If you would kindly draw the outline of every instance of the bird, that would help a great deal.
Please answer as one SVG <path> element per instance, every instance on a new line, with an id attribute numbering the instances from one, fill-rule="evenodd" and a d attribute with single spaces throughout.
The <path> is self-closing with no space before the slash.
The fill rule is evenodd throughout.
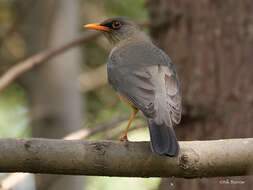
<path id="1" fill-rule="evenodd" d="M 108 60 L 107 66 L 108 82 L 114 89 L 121 100 L 131 107 L 132 111 L 131 117 L 123 134 L 120 140 L 127 141 L 127 132 L 138 111 L 141 110 L 146 119 L 149 128 L 151 144 L 151 150 L 157 155 L 162 156 L 177 157 L 180 149 L 173 127 L 173 125 L 180 123 L 182 110 L 181 95 L 181 90 L 178 76 L 170 58 L 165 52 L 156 46 L 148 36 L 140 28 L 136 23 L 129 19 L 124 17 L 108 18 L 100 23 L 88 24 L 82 26 L 85 28 L 101 31 L 111 44 L 112 48 Z"/>

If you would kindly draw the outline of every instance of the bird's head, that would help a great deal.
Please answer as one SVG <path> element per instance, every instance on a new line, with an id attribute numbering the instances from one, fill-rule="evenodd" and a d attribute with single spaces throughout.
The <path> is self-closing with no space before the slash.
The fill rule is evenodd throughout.
<path id="1" fill-rule="evenodd" d="M 115 18 L 111 18 L 106 20 L 101 23 L 91 24 L 84 25 L 85 28 L 97 30 L 102 31 L 107 39 L 114 45 L 121 41 L 123 41 L 127 39 L 134 38 L 137 36 L 139 36 L 140 30 L 137 24 L 136 24 L 132 21 L 126 18 L 122 17 L 117 17 Z"/>

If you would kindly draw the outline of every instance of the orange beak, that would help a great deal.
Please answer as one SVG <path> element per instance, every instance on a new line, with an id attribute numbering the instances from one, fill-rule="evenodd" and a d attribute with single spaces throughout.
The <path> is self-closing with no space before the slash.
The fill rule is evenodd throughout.
<path id="1" fill-rule="evenodd" d="M 110 29 L 111 28 L 104 26 L 99 25 L 101 24 L 96 23 L 94 24 L 87 24 L 82 27 L 95 30 L 105 31 L 109 31 Z"/>

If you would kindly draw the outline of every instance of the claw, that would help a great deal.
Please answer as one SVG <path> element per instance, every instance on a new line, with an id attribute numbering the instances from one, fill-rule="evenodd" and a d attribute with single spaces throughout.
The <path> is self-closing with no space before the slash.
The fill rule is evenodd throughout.
<path id="1" fill-rule="evenodd" d="M 120 139 L 120 141 L 127 142 L 128 141 L 127 134 L 124 133 Z"/>

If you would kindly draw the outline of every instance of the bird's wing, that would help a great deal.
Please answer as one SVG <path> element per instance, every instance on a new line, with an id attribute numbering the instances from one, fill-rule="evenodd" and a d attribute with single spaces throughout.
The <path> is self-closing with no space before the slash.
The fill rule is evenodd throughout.
<path id="1" fill-rule="evenodd" d="M 148 118 L 157 118 L 162 120 L 167 119 L 171 122 L 178 123 L 180 122 L 181 114 L 181 94 L 177 76 L 169 57 L 159 49 L 153 45 L 151 46 L 144 45 L 144 47 L 135 47 L 137 48 L 129 47 L 120 52 L 114 51 L 110 56 L 108 66 L 108 76 L 109 82 L 114 88 L 118 92 L 126 99 L 133 104 L 145 114 Z"/>

